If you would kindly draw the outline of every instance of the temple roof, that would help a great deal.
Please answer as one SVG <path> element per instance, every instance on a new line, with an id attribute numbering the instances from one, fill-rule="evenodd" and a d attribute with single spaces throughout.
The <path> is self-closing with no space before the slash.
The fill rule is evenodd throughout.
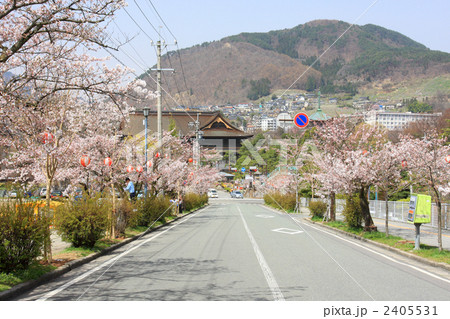
<path id="1" fill-rule="evenodd" d="M 162 126 L 164 131 L 169 131 L 169 128 L 175 126 L 177 131 L 183 136 L 195 137 L 195 128 L 189 125 L 189 122 L 195 122 L 198 117 L 200 131 L 204 132 L 203 137 L 223 137 L 248 138 L 254 136 L 237 128 L 226 119 L 219 111 L 213 112 L 173 111 L 162 111 Z M 135 135 L 142 134 L 145 128 L 144 119 L 145 118 L 142 111 L 137 111 L 130 116 L 130 121 L 124 131 L 126 135 Z M 157 111 L 150 111 L 148 118 L 148 129 L 150 134 L 157 131 Z"/>

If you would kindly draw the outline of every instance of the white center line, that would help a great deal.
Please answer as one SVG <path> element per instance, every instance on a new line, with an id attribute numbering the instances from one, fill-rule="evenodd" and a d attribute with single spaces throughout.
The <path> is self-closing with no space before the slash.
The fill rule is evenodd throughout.
<path id="1" fill-rule="evenodd" d="M 256 242 L 252 234 L 249 229 L 245 220 L 239 207 L 238 206 L 239 213 L 243 222 L 244 226 L 257 258 L 261 268 L 269 287 L 271 291 L 275 301 L 283 301 L 285 300 L 283 295 L 270 268 L 267 263 Z"/>

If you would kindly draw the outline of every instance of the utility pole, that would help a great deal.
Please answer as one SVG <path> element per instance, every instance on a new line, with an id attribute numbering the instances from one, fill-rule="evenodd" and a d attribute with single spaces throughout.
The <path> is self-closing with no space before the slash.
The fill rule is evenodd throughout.
<path id="1" fill-rule="evenodd" d="M 157 60 L 157 69 L 150 69 L 153 71 L 157 71 L 157 135 L 158 139 L 157 144 L 157 148 L 161 150 L 162 144 L 163 131 L 162 126 L 162 100 L 161 79 L 161 71 L 170 71 L 174 72 L 174 69 L 161 69 L 161 48 L 162 44 L 167 45 L 163 41 L 163 44 L 160 39 L 156 42 Z M 152 44 L 153 46 L 153 41 Z"/>

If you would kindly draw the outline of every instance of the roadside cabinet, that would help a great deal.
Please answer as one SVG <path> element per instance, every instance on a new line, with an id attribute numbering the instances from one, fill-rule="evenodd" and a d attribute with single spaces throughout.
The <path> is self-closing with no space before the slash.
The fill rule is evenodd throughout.
<path id="1" fill-rule="evenodd" d="M 431 200 L 431 196 L 427 195 L 419 194 L 411 194 L 409 206 L 408 216 L 407 218 L 408 222 L 417 224 L 430 223 L 431 221 L 431 207 L 432 205 Z"/>

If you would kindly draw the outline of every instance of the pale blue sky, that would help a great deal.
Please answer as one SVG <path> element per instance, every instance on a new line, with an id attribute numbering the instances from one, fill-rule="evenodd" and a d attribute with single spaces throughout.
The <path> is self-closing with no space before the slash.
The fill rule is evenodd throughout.
<path id="1" fill-rule="evenodd" d="M 450 52 L 450 0 L 444 0 L 307 0 L 259 0 L 228 0 L 224 1 L 202 0 L 150 0 L 128 0 L 127 11 L 144 31 L 146 36 L 123 9 L 115 20 L 120 30 L 113 23 L 114 35 L 123 39 L 121 32 L 136 37 L 127 45 L 122 48 L 139 63 L 135 63 L 123 53 L 116 54 L 122 62 L 135 69 L 138 74 L 143 72 L 142 67 L 148 68 L 156 63 L 155 48 L 151 46 L 149 37 L 156 41 L 159 36 L 152 28 L 147 19 L 157 28 L 163 25 L 150 4 L 155 6 L 164 21 L 177 40 L 179 48 L 184 48 L 210 41 L 219 40 L 227 36 L 247 32 L 264 32 L 289 28 L 317 19 L 333 19 L 361 25 L 372 23 L 401 33 L 433 50 Z M 160 32 L 168 43 L 173 43 L 173 37 L 164 26 Z M 177 46 L 168 46 L 168 50 L 175 50 Z M 140 12 L 137 3 L 145 13 L 146 17 Z"/>

